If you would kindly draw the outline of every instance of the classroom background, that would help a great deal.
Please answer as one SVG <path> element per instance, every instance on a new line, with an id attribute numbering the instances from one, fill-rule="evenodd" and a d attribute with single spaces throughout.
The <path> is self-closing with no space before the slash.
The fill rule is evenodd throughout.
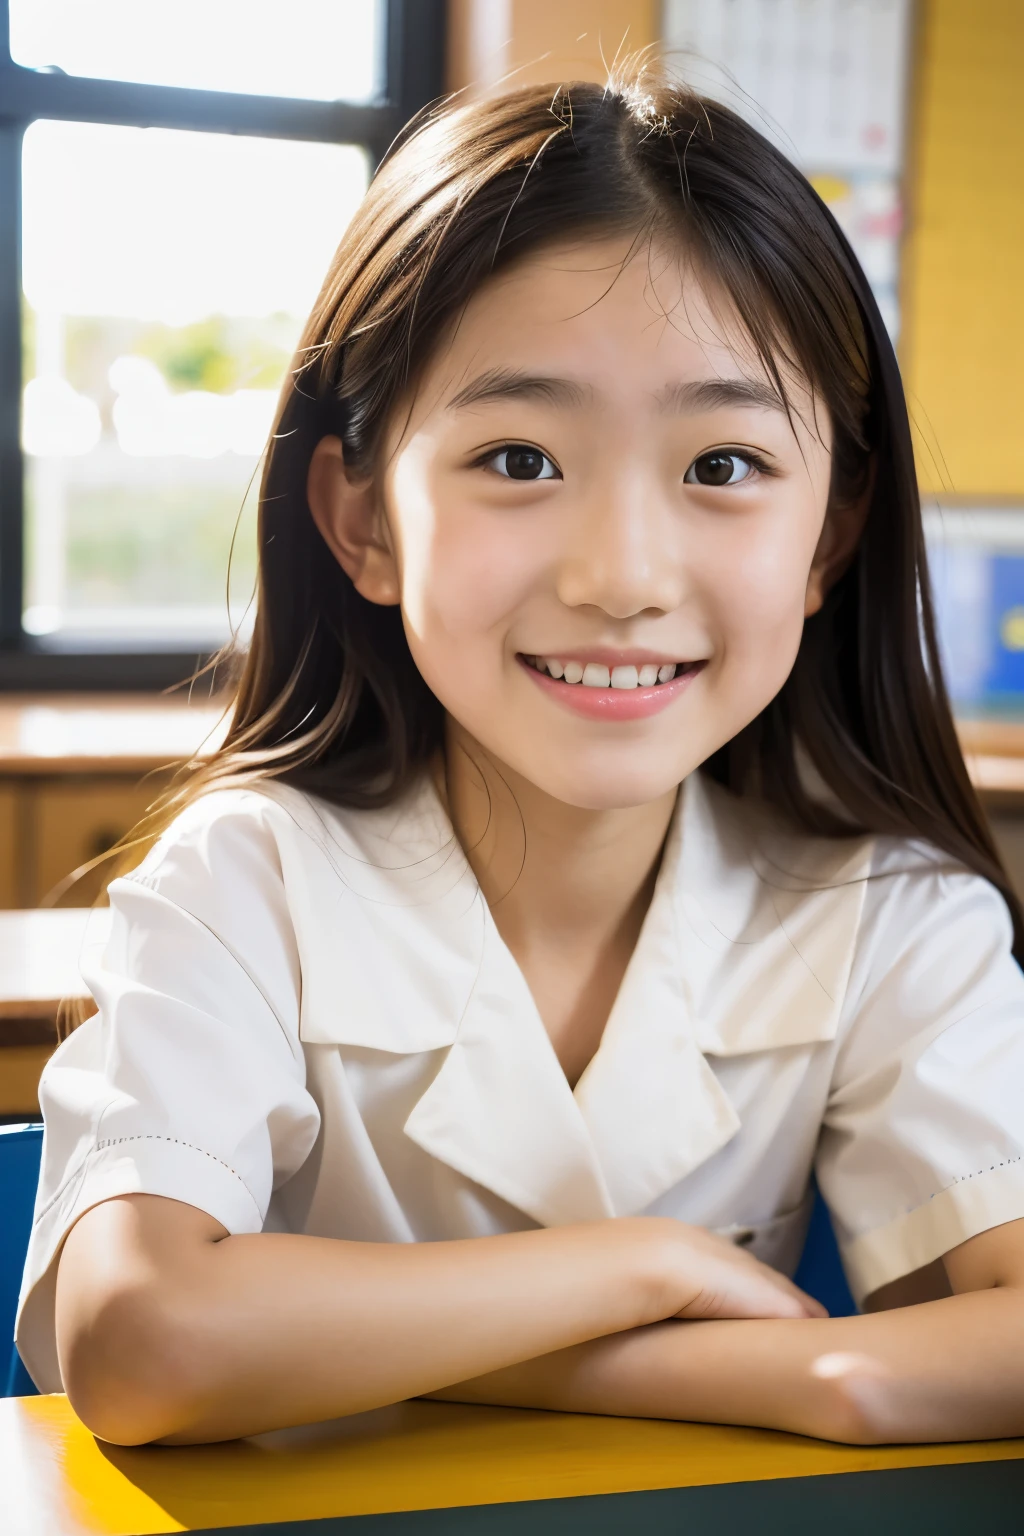
<path id="1" fill-rule="evenodd" d="M 412 112 L 446 90 L 497 91 L 507 82 L 602 76 L 617 54 L 661 41 L 673 71 L 749 116 L 804 169 L 845 228 L 866 269 L 900 356 L 911 408 L 946 668 L 970 765 L 1017 883 L 1024 890 L 1024 209 L 1024 118 L 1018 73 L 1024 52 L 1024 5 L 1018 0 L 288 0 L 0 0 L 0 1120 L 34 1113 L 37 1075 L 54 1042 L 56 999 L 76 986 L 76 962 L 101 874 L 76 875 L 130 828 L 182 757 L 216 739 L 222 709 L 211 674 L 176 688 L 251 620 L 257 472 L 279 385 L 333 249 L 387 143 Z"/>

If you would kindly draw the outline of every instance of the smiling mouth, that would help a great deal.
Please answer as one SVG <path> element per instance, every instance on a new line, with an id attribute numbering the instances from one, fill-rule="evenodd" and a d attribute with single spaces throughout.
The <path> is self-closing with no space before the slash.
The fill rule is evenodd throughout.
<path id="1" fill-rule="evenodd" d="M 624 691 L 656 688 L 700 670 L 705 664 L 704 660 L 686 662 L 666 661 L 658 663 L 647 662 L 639 666 L 627 664 L 610 667 L 602 663 L 552 657 L 521 654 L 521 660 L 528 666 L 545 676 L 568 685 L 594 689 L 608 689 Z"/>

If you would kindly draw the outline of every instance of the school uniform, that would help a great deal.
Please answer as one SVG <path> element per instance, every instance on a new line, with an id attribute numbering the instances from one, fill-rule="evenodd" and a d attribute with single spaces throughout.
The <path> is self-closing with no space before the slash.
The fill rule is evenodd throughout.
<path id="1" fill-rule="evenodd" d="M 1024 1216 L 1024 977 L 1010 953 L 1011 920 L 998 892 L 926 846 L 887 839 L 814 840 L 786 830 L 695 771 L 681 787 L 648 914 L 598 1049 L 573 1091 L 564 1076 L 520 969 L 505 946 L 429 777 L 383 812 L 346 811 L 279 783 L 213 791 L 185 810 L 136 871 L 110 885 L 111 937 L 82 967 L 99 1011 L 56 1050 L 39 1085 L 46 1130 L 41 1181 L 16 1337 L 28 1369 L 42 1391 L 61 1389 L 53 1323 L 54 1258 L 73 1221 L 100 1200 L 135 1191 L 170 1197 L 205 1210 L 231 1233 L 287 1231 L 374 1242 L 435 1241 L 637 1214 L 669 1216 L 720 1231 L 790 1274 L 803 1247 L 812 1168 L 830 1208 L 851 1287 L 858 1299 L 988 1228 Z"/>

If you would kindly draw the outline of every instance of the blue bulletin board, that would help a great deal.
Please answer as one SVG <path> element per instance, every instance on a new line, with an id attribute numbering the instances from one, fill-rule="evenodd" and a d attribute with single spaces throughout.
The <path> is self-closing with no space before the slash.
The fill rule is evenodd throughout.
<path id="1" fill-rule="evenodd" d="M 946 678 L 955 705 L 961 713 L 1024 713 L 1024 514 L 1010 509 L 976 513 L 960 512 L 926 520 L 929 536 L 929 559 Z"/>

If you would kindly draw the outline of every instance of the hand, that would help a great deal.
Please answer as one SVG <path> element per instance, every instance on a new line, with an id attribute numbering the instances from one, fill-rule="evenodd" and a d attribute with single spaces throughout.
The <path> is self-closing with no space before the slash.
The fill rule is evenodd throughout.
<path id="1" fill-rule="evenodd" d="M 629 1240 L 635 1242 L 637 1226 L 653 1260 L 652 1314 L 644 1320 L 650 1322 L 671 1318 L 691 1320 L 773 1318 L 799 1319 L 828 1316 L 825 1308 L 798 1288 L 791 1280 L 715 1233 L 670 1219 L 638 1218 L 614 1224 L 635 1229 Z"/>

